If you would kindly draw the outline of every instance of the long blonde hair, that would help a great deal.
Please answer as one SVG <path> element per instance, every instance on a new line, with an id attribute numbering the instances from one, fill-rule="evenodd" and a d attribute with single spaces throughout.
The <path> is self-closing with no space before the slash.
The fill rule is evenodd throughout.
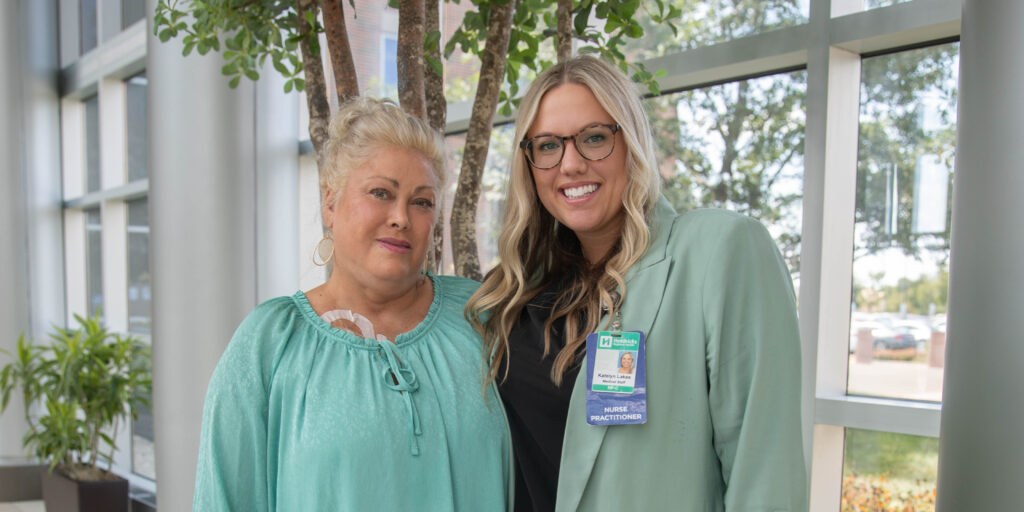
<path id="1" fill-rule="evenodd" d="M 611 291 L 620 288 L 625 299 L 624 275 L 640 258 L 649 245 L 650 235 L 647 220 L 659 197 L 660 182 L 650 125 L 633 83 L 618 69 L 596 58 L 581 55 L 545 70 L 531 85 L 521 101 L 515 124 L 514 153 L 499 245 L 500 264 L 485 275 L 483 283 L 466 305 L 466 317 L 483 337 L 485 358 L 485 385 L 495 380 L 503 361 L 508 362 L 510 332 L 525 305 L 545 287 L 564 278 L 569 282 L 555 301 L 545 326 L 544 355 L 551 353 L 552 324 L 564 317 L 566 344 L 555 357 L 551 375 L 552 381 L 559 385 L 567 369 L 576 362 L 587 333 L 596 330 L 602 315 L 602 305 L 610 306 L 607 319 L 613 319 L 622 301 L 612 301 Z M 619 240 L 603 261 L 587 264 L 578 240 L 572 231 L 558 222 L 540 203 L 525 155 L 518 145 L 534 122 L 541 98 L 552 89 L 567 82 L 582 85 L 589 89 L 603 108 L 621 127 L 627 153 L 625 164 L 628 179 L 622 198 L 624 221 Z"/>

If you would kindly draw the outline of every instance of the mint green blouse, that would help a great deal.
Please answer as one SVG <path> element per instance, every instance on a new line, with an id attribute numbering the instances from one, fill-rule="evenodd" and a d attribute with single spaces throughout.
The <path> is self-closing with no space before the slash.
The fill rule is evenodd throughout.
<path id="1" fill-rule="evenodd" d="M 481 351 L 479 338 L 463 317 L 464 304 L 479 284 L 459 277 L 432 276 L 435 297 L 424 320 L 415 329 L 382 343 L 331 327 L 316 314 L 302 292 L 260 304 L 240 325 L 213 374 L 205 401 L 194 501 L 194 511 L 301 511 L 430 510 L 499 511 L 511 508 L 511 451 L 506 419 L 493 385 L 481 394 Z"/>

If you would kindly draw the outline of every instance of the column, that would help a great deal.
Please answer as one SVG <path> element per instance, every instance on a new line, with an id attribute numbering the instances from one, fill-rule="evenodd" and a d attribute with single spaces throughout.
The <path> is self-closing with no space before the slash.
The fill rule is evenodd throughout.
<path id="1" fill-rule="evenodd" d="M 0 77 L 0 202 L 0 300 L 0 347 L 13 350 L 19 333 L 43 342 L 53 324 L 63 324 L 64 314 L 59 113 L 57 83 L 57 10 L 55 2 L 21 0 L 4 2 L 0 8 L 0 68 L 6 70 Z M 20 418 L 21 401 L 13 398 L 8 410 L 0 419 L 0 457 L 22 455 L 20 441 L 25 427 Z"/>
<path id="2" fill-rule="evenodd" d="M 19 334 L 43 342 L 51 323 L 63 321 L 63 292 L 59 126 L 57 90 L 57 15 L 55 2 L 14 0 L 0 3 L 0 68 L 5 70 L 0 79 L 0 230 L 0 347 L 13 353 Z M 21 440 L 27 428 L 23 415 L 23 403 L 18 393 L 11 397 L 6 413 L 0 416 L 0 501 L 18 501 L 38 498 L 40 491 L 39 467 L 29 465 Z M 0 365 L 10 363 L 10 358 L 0 356 Z"/>
<path id="3" fill-rule="evenodd" d="M 220 71 L 224 61 L 219 54 L 182 56 L 180 39 L 162 43 L 152 34 L 151 20 L 147 49 L 150 175 L 151 269 L 153 276 L 153 321 L 154 413 L 158 498 L 162 510 L 187 510 L 191 508 L 203 402 L 209 377 L 238 324 L 258 302 L 270 296 L 293 293 L 298 283 L 294 247 L 297 229 L 297 94 L 285 95 L 273 69 L 264 71 L 258 84 L 245 80 L 233 91 Z M 148 1 L 149 20 L 156 1 Z"/>
<path id="4" fill-rule="evenodd" d="M 952 228 L 949 307 L 940 445 L 937 511 L 944 512 L 971 510 L 1018 510 L 1024 500 L 1024 442 L 1024 408 L 1019 406 L 1024 387 L 1024 344 L 1021 316 L 1024 306 L 1024 236 L 1019 219 L 1024 218 L 1024 175 L 1021 171 L 1024 149 L 1019 137 L 1024 128 L 1024 95 L 1019 90 L 1024 81 L 1024 65 L 1018 52 L 1024 45 L 1024 3 L 964 0 L 960 64 L 959 124 Z"/>
<path id="5" fill-rule="evenodd" d="M 22 164 L 22 112 L 20 103 L 21 83 L 19 71 L 0 74 L 0 227 L 0 290 L 0 348 L 13 353 L 19 334 L 28 330 L 29 323 L 28 308 L 29 294 L 27 277 L 28 271 L 27 261 L 25 188 Z M 21 46 L 18 39 L 19 7 L 17 2 L 0 2 L 0 69 L 19 70 L 21 66 L 18 52 Z M 21 415 L 23 405 L 19 396 L 14 395 L 6 413 L 0 416 L 0 460 L 22 457 L 21 439 L 26 427 Z M 0 354 L 0 365 L 6 365 L 12 360 Z"/>

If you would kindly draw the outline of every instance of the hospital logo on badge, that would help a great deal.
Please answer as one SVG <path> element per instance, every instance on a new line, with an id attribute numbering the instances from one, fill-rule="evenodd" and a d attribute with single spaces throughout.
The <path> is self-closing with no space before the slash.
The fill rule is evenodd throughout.
<path id="1" fill-rule="evenodd" d="M 612 346 L 613 340 L 611 336 L 600 336 L 598 344 L 599 348 L 611 348 Z"/>

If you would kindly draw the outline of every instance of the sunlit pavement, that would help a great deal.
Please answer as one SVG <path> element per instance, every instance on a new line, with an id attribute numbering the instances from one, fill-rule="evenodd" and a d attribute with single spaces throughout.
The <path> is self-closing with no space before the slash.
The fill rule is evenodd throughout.
<path id="1" fill-rule="evenodd" d="M 943 367 L 931 367 L 925 362 L 918 362 L 875 359 L 866 363 L 858 363 L 855 357 L 851 355 L 849 365 L 848 394 L 863 395 L 937 402 L 941 401 L 943 374 Z"/>

